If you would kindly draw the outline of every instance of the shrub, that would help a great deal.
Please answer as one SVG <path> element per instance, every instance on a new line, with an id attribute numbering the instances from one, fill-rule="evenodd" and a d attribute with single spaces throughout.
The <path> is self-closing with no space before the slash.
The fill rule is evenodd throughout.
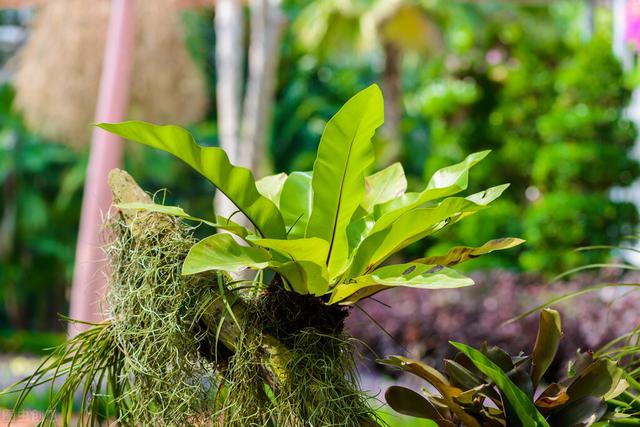
<path id="1" fill-rule="evenodd" d="M 492 186 L 497 178 L 495 172 L 512 183 L 513 190 L 496 209 L 504 208 L 507 214 L 495 213 L 493 228 L 511 228 L 528 239 L 527 250 L 500 253 L 501 264 L 533 271 L 558 272 L 582 263 L 605 260 L 609 254 L 605 251 L 591 254 L 570 252 L 576 247 L 599 243 L 618 244 L 638 224 L 638 215 L 633 205 L 611 201 L 610 188 L 630 185 L 639 175 L 640 169 L 631 152 L 637 133 L 633 123 L 623 116 L 630 97 L 623 70 L 611 51 L 608 37 L 598 30 L 590 42 L 575 42 L 564 37 L 566 22 L 557 19 L 553 7 L 511 8 L 508 13 L 518 30 L 499 24 L 494 15 L 487 15 L 482 48 L 468 52 L 455 73 L 460 80 L 475 86 L 479 96 L 458 101 L 459 108 L 437 111 L 423 109 L 433 122 L 431 157 L 427 161 L 428 172 L 445 159 L 456 160 L 464 150 L 493 149 L 496 155 L 476 170 L 474 182 Z M 463 227 L 451 231 L 449 235 L 453 240 L 469 241 L 473 232 L 484 229 L 486 222 L 474 217 Z M 545 40 L 530 39 L 522 29 L 532 24 L 545 25 L 548 36 Z M 519 225 L 511 219 L 514 209 L 524 221 Z M 427 106 L 432 98 L 422 100 Z"/>

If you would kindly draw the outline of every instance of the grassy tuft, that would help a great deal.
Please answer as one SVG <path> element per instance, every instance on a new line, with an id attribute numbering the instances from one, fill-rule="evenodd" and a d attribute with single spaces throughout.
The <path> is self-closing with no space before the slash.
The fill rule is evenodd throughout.
<path id="1" fill-rule="evenodd" d="M 126 396 L 126 387 L 121 380 L 123 376 L 123 355 L 115 345 L 113 324 L 108 321 L 98 324 L 91 324 L 89 328 L 76 336 L 47 356 L 32 375 L 3 391 L 0 394 L 17 393 L 14 414 L 18 414 L 29 394 L 45 384 L 49 384 L 49 404 L 40 425 L 55 425 L 57 416 L 62 413 L 63 425 L 68 425 L 73 411 L 78 417 L 78 426 L 95 425 L 104 420 L 125 424 L 129 423 L 129 402 Z M 62 381 L 61 387 L 55 389 L 57 379 Z M 80 393 L 80 404 L 75 404 L 78 393 Z"/>

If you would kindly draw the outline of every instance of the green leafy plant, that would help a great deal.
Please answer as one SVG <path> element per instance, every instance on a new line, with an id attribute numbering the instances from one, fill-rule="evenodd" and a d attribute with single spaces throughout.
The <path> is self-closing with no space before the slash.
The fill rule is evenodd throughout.
<path id="1" fill-rule="evenodd" d="M 69 401 L 80 386 L 88 403 L 80 408 L 80 421 L 100 419 L 98 395 L 108 394 L 118 423 L 142 422 L 151 425 L 188 425 L 205 419 L 220 420 L 225 426 L 351 426 L 376 425 L 380 421 L 367 396 L 359 387 L 350 338 L 342 329 L 349 305 L 385 289 L 401 286 L 434 289 L 473 285 L 473 281 L 449 267 L 475 257 L 522 243 L 517 237 L 492 240 L 479 247 L 456 247 L 439 256 L 416 259 L 410 263 L 394 264 L 388 261 L 399 250 L 486 208 L 508 187 L 504 184 L 463 198 L 453 196 L 467 189 L 469 169 L 488 155 L 487 151 L 471 154 L 461 163 L 440 169 L 420 192 L 408 192 L 404 171 L 398 163 L 371 175 L 374 154 L 371 138 L 383 120 L 383 98 L 375 84 L 355 95 L 326 125 L 312 171 L 269 176 L 256 181 L 248 169 L 232 165 L 222 148 L 200 146 L 183 128 L 138 122 L 98 125 L 121 136 L 174 154 L 210 181 L 235 204 L 247 221 L 217 216 L 213 220 L 199 219 L 177 206 L 156 205 L 125 171 L 113 170 L 108 179 L 120 213 L 107 224 L 115 237 L 106 250 L 111 262 L 108 320 L 75 338 L 69 351 L 62 349 L 28 379 L 5 391 L 21 391 L 19 403 L 41 382 L 54 381 L 59 371 L 68 376 L 52 404 Z M 220 231 L 198 241 L 191 226 L 180 220 L 195 221 Z M 99 351 L 83 352 L 83 345 L 103 327 Z M 248 269 L 257 271 L 254 278 L 234 280 L 232 274 Z M 104 378 L 112 391 L 99 387 Z M 46 415 L 53 420 L 54 406 Z"/>
<path id="2" fill-rule="evenodd" d="M 14 91 L 9 85 L 3 83 L 0 87 L 0 323 L 2 329 L 29 330 L 60 330 L 62 325 L 58 322 L 56 313 L 67 311 L 66 297 L 68 283 L 73 271 L 73 252 L 81 202 L 81 190 L 84 179 L 85 156 L 69 148 L 44 139 L 29 131 L 13 107 Z M 24 338 L 23 332 L 16 332 L 16 340 Z"/>
<path id="3" fill-rule="evenodd" d="M 392 385 L 385 394 L 387 403 L 398 412 L 407 415 L 434 420 L 440 426 L 464 425 L 469 426 L 588 426 L 614 415 L 609 409 L 607 402 L 621 395 L 628 387 L 624 372 L 614 360 L 606 358 L 594 358 L 591 353 L 578 353 L 577 360 L 569 367 L 567 379 L 542 386 L 543 377 L 553 362 L 562 337 L 560 315 L 556 310 L 546 309 L 541 312 L 537 337 L 531 355 L 510 355 L 498 347 L 489 347 L 485 345 L 479 350 L 460 343 L 451 342 L 460 351 L 453 360 L 445 360 L 445 374 L 426 364 L 400 356 L 389 356 L 380 363 L 400 368 L 427 381 L 439 394 L 423 388 L 424 396 L 404 387 Z"/>
<path id="4" fill-rule="evenodd" d="M 468 255 L 442 263 L 439 258 L 421 258 L 405 264 L 382 266 L 392 255 L 411 244 L 437 232 L 485 208 L 509 186 L 500 185 L 466 197 L 449 197 L 467 189 L 469 169 L 485 157 L 488 151 L 471 154 L 463 162 L 438 170 L 421 192 L 406 192 L 407 182 L 400 164 L 394 164 L 379 172 L 367 175 L 375 160 L 371 138 L 383 121 L 383 98 L 377 86 L 372 85 L 351 98 L 328 123 L 321 139 L 313 171 L 269 176 L 256 182 L 248 169 L 232 165 L 222 148 L 200 146 L 186 130 L 175 126 L 159 126 L 138 121 L 98 125 L 104 129 L 131 140 L 166 151 L 181 159 L 209 180 L 233 202 L 250 223 L 248 228 L 232 222 L 230 218 L 218 217 L 215 222 L 201 221 L 234 234 L 242 243 L 226 233 L 214 234 L 193 245 L 184 263 L 183 275 L 212 270 L 235 272 L 248 268 L 261 271 L 269 269 L 281 278 L 287 290 L 325 298 L 329 304 L 350 304 L 385 289 L 398 286 L 409 286 L 428 289 L 451 288 L 472 285 L 472 280 L 447 267 L 480 254 L 519 245 L 523 240 L 512 238 L 490 241 L 478 249 L 458 249 Z M 178 207 L 123 203 L 120 208 L 157 211 L 196 220 Z"/>

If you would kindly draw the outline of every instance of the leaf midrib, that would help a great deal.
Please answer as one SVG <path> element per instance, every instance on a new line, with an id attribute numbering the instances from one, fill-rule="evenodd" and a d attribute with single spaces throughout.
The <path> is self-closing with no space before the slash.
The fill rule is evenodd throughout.
<path id="1" fill-rule="evenodd" d="M 349 148 L 343 174 L 342 175 L 339 191 L 338 202 L 333 223 L 331 239 L 328 253 L 326 261 L 328 267 L 334 245 L 337 226 L 342 200 L 343 188 L 347 173 L 349 163 L 353 147 L 363 121 L 364 120 L 360 120 L 358 124 L 354 133 L 354 137 L 350 140 Z M 367 102 L 367 111 L 369 106 Z"/>

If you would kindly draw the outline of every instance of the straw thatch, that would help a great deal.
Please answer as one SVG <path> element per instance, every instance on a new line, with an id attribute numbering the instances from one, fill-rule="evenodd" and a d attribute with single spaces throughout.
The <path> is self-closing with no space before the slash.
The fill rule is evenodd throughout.
<path id="1" fill-rule="evenodd" d="M 111 2 L 104 0 L 50 0 L 38 10 L 29 40 L 16 59 L 15 66 L 16 107 L 23 113 L 28 126 L 48 137 L 80 148 L 88 143 L 94 117 Z M 136 1 L 136 42 L 132 84 L 130 95 L 129 117 L 151 121 L 188 124 L 201 119 L 206 111 L 208 98 L 205 77 L 190 57 L 185 45 L 179 7 L 174 0 Z"/>

